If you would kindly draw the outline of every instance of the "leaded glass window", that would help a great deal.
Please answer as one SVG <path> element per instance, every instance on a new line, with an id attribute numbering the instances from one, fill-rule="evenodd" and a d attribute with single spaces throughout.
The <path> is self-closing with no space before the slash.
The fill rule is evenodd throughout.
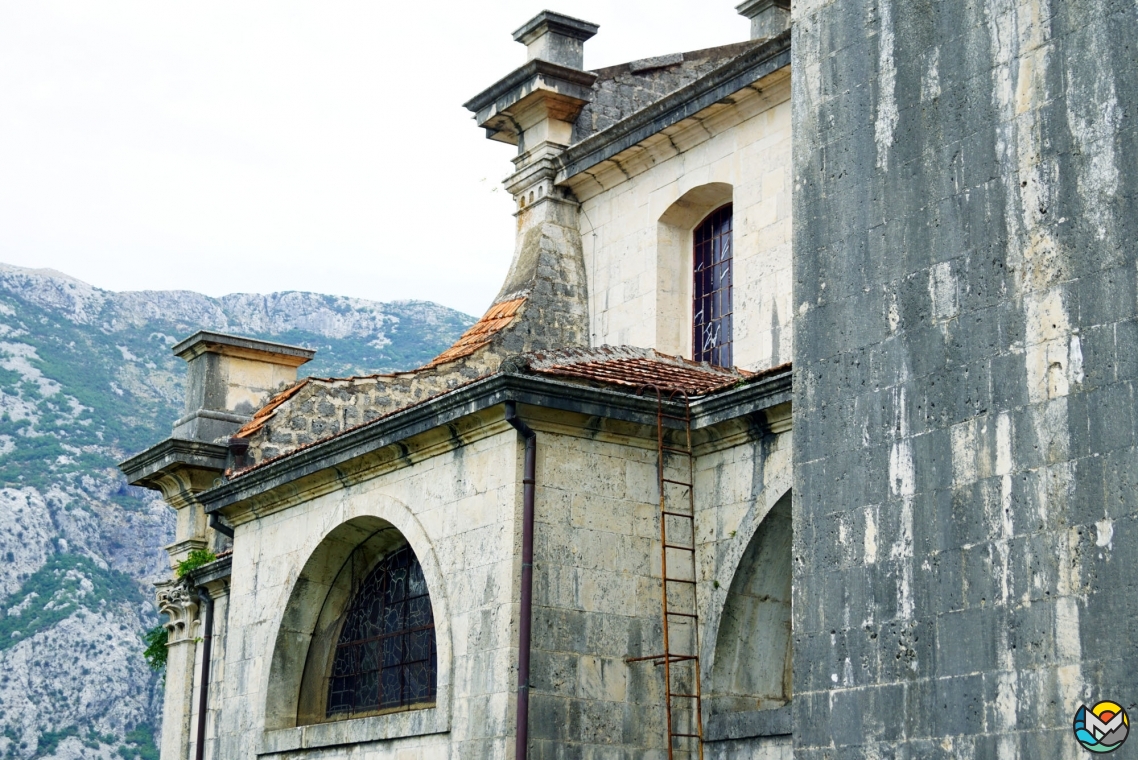
<path id="1" fill-rule="evenodd" d="M 328 717 L 343 717 L 347 714 L 375 712 L 434 702 L 436 697 L 436 652 L 433 613 L 421 566 L 410 547 L 404 547 L 387 556 L 376 565 L 361 584 L 344 619 L 336 647 L 330 680 L 327 713 Z"/>
<path id="2" fill-rule="evenodd" d="M 694 271 L 693 296 L 693 358 L 697 361 L 705 361 L 714 365 L 726 367 L 732 366 L 732 296 L 733 263 L 732 230 L 732 204 L 727 204 L 713 212 L 694 231 L 693 267 Z"/>

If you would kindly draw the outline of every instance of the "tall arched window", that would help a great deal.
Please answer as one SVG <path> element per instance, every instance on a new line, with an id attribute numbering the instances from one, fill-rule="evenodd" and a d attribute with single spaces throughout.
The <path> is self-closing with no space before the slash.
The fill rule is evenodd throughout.
<path id="1" fill-rule="evenodd" d="M 434 703 L 436 696 L 436 651 L 433 613 L 421 565 L 409 546 L 404 546 L 380 560 L 360 585 L 344 618 L 336 646 L 328 688 L 327 716 L 331 718 Z"/>
<path id="2" fill-rule="evenodd" d="M 694 230 L 693 241 L 693 359 L 725 367 L 732 366 L 732 204 L 727 204 L 714 211 Z"/>

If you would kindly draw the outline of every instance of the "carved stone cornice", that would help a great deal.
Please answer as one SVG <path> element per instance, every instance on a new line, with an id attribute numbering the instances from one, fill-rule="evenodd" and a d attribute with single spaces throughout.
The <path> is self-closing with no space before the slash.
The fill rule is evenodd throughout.
<path id="1" fill-rule="evenodd" d="M 209 489 L 224 472 L 227 462 L 228 449 L 223 445 L 182 439 L 170 438 L 123 462 L 119 466 L 130 484 L 160 491 L 167 502 L 177 510 L 194 503 L 196 493 Z"/>
<path id="2" fill-rule="evenodd" d="M 165 625 L 168 632 L 168 645 L 194 640 L 198 621 L 199 599 L 195 589 L 191 588 L 185 580 L 174 580 L 156 584 L 159 613 L 169 616 Z"/>

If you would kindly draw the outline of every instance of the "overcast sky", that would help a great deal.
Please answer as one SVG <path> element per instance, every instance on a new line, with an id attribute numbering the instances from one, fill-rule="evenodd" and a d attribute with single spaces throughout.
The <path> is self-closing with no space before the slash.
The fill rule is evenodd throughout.
<path id="1" fill-rule="evenodd" d="M 513 207 L 500 182 L 511 170 L 512 146 L 486 140 L 461 104 L 525 61 L 525 50 L 510 33 L 550 3 L 543 0 L 405 2 L 226 2 L 0 0 L 0 263 L 56 269 L 103 288 L 116 290 L 185 288 L 211 294 L 304 290 L 382 300 L 427 298 L 479 316 L 503 281 L 513 248 Z M 698 49 L 747 39 L 748 21 L 734 13 L 735 0 L 564 0 L 553 9 L 600 24 L 600 33 L 586 44 L 586 67 L 595 68 L 665 53 Z"/>

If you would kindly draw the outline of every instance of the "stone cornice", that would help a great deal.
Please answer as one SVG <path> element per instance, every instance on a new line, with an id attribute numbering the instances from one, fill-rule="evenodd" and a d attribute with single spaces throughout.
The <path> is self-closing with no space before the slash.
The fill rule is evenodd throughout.
<path id="1" fill-rule="evenodd" d="M 251 499 L 260 499 L 273 491 L 292 493 L 303 489 L 297 482 L 327 470 L 341 471 L 348 462 L 373 454 L 381 448 L 397 445 L 405 447 L 403 442 L 437 429 L 449 430 L 447 445 L 453 446 L 457 421 L 478 415 L 509 400 L 525 405 L 648 426 L 656 425 L 657 401 L 652 397 L 523 374 L 497 374 L 451 392 L 273 460 L 197 496 L 208 512 L 217 512 Z M 693 431 L 790 402 L 791 374 L 789 370 L 692 402 Z M 495 431 L 500 427 L 488 420 L 478 424 L 484 430 Z M 682 412 L 676 402 L 664 402 L 672 415 Z"/>
<path id="2" fill-rule="evenodd" d="M 568 85 L 584 88 L 582 95 L 587 97 L 589 89 L 596 80 L 597 74 L 580 70 L 539 59 L 535 59 L 516 69 L 462 105 L 463 107 L 475 113 L 477 119 L 481 122 L 482 111 L 499 102 L 513 102 L 521 98 L 519 94 L 526 83 L 541 77 L 554 81 L 562 81 Z"/>
<path id="3" fill-rule="evenodd" d="M 735 58 L 696 81 L 670 94 L 612 126 L 572 146 L 557 158 L 559 166 L 557 181 L 561 183 L 613 157 L 665 129 L 693 116 L 776 71 L 790 65 L 791 40 L 788 31 Z"/>
<path id="4" fill-rule="evenodd" d="M 228 592 L 229 580 L 231 575 L 232 557 L 226 556 L 195 569 L 186 575 L 193 587 L 204 587 L 214 599 Z"/>
<path id="5" fill-rule="evenodd" d="M 232 356 L 252 358 L 258 360 L 293 367 L 299 366 L 311 360 L 315 355 L 316 351 L 295 346 L 232 335 L 206 330 L 200 330 L 173 347 L 173 353 L 187 361 L 204 353 L 219 353 Z"/>
<path id="6" fill-rule="evenodd" d="M 184 439 L 169 438 L 119 464 L 119 468 L 124 474 L 131 485 L 160 490 L 159 482 L 169 470 L 177 468 L 188 468 L 215 472 L 219 474 L 225 469 L 228 450 L 224 445 Z"/>

